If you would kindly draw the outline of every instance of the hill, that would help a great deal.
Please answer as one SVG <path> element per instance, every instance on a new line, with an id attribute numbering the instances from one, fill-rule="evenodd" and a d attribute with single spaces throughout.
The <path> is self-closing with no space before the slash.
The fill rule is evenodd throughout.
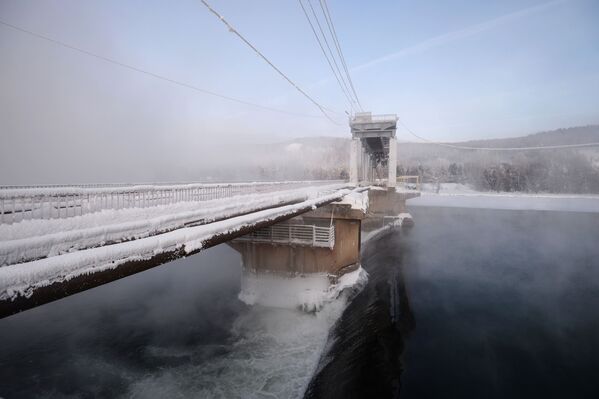
<path id="1" fill-rule="evenodd" d="M 515 191 L 585 192 L 599 192 L 599 147 L 576 149 L 513 151 L 460 150 L 426 143 L 398 143 L 398 174 L 418 174 L 426 181 L 461 181 L 482 190 Z M 316 179 L 346 177 L 349 158 L 349 138 L 317 137 L 297 139 L 245 149 L 252 152 L 255 179 Z M 488 147 L 492 148 L 549 146 L 599 142 L 599 125 L 593 125 L 554 130 L 518 137 L 460 142 L 451 144 L 473 147 Z"/>

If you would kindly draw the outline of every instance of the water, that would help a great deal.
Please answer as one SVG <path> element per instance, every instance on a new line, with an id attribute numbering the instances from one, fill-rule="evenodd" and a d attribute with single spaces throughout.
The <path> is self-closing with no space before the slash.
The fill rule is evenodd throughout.
<path id="1" fill-rule="evenodd" d="M 400 397 L 404 398 L 443 397 L 503 398 L 556 397 L 599 398 L 599 382 L 596 377 L 599 361 L 599 214 L 585 214 L 527 211 L 503 211 L 450 208 L 417 208 L 412 211 L 417 225 L 413 229 L 383 237 L 364 253 L 363 265 L 370 274 L 373 282 L 349 306 L 335 330 L 331 352 L 310 385 L 307 397 Z"/>
<path id="2" fill-rule="evenodd" d="M 308 384 L 307 397 L 586 397 L 599 398 L 599 384 L 596 378 L 599 362 L 599 214 L 479 210 L 452 208 L 415 208 L 415 228 L 380 236 L 364 248 L 363 265 L 370 273 L 370 284 L 345 308 L 341 300 L 315 315 L 292 310 L 248 307 L 237 300 L 241 275 L 240 256 L 224 245 L 0 321 L 0 396 L 5 398 L 172 397 L 273 398 L 301 397 Z"/>
<path id="3" fill-rule="evenodd" d="M 296 310 L 245 306 L 237 298 L 240 289 L 241 271 L 240 256 L 225 244 L 188 258 L 180 260 L 8 318 L 0 320 L 0 397 L 11 398 L 163 398 L 216 397 L 224 398 L 301 397 L 317 363 L 326 341 L 329 329 L 342 312 L 345 301 L 339 300 L 317 314 L 309 314 Z"/>

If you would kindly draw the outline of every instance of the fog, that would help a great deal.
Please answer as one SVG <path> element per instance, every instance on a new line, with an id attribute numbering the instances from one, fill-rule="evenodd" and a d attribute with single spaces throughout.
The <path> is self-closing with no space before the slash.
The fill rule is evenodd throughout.
<path id="1" fill-rule="evenodd" d="M 335 386 L 351 375 L 353 385 L 362 381 L 358 376 L 392 376 L 401 380 L 402 396 L 437 395 L 442 392 L 456 396 L 480 396 L 492 387 L 497 397 L 527 395 L 535 392 L 565 394 L 576 392 L 591 397 L 599 347 L 597 339 L 599 279 L 595 265 L 597 257 L 598 213 L 589 213 L 417 207 L 410 209 L 417 225 L 369 242 L 362 261 L 372 281 L 353 302 L 340 320 L 344 302 L 333 302 L 315 315 L 295 310 L 245 306 L 237 298 L 242 270 L 239 255 L 225 244 L 129 277 L 1 320 L 0 377 L 6 397 L 118 397 L 193 396 L 258 397 L 265 391 L 283 397 L 300 397 L 315 370 L 341 370 L 320 377 L 321 386 Z M 329 353 L 334 343 L 350 342 L 354 350 Z M 392 389 L 383 385 L 362 384 L 360 392 Z M 323 362 L 334 367 L 316 368 L 322 353 Z M 388 294 L 394 282 L 399 292 L 395 297 Z"/>
<path id="2" fill-rule="evenodd" d="M 190 362 L 193 352 L 188 348 L 200 348 L 221 343 L 229 337 L 232 323 L 244 308 L 236 299 L 241 275 L 238 255 L 230 248 L 223 246 L 208 250 L 197 256 L 173 262 L 126 279 L 117 281 L 97 289 L 2 320 L 2 361 L 11 363 L 2 365 L 0 381 L 18 381 L 10 390 L 16 396 L 24 397 L 37 396 L 43 393 L 49 397 L 77 397 L 86 393 L 95 396 L 113 397 L 126 391 L 132 381 L 140 381 L 147 372 L 156 372 L 157 368 Z M 3 395 L 8 394 L 5 385 Z"/>
<path id="3" fill-rule="evenodd" d="M 335 125 L 229 32 L 199 2 L 190 0 L 173 5 L 162 2 L 103 2 L 6 0 L 0 3 L 0 21 L 158 75 L 230 97 L 283 111 L 273 112 L 195 91 L 73 50 L 1 24 L 0 29 L 0 184 L 178 181 L 218 179 L 232 180 L 256 178 L 255 166 L 264 153 L 263 144 L 317 136 L 348 137 L 345 101 L 322 57 L 296 2 L 224 2 L 217 7 L 283 70 L 332 112 Z M 480 4 L 477 8 L 451 3 L 439 5 L 437 11 L 421 4 L 379 3 L 367 7 L 343 7 L 337 3 L 331 5 L 353 78 L 367 108 L 377 113 L 399 113 L 426 137 L 447 141 L 522 135 L 544 130 L 597 123 L 596 90 L 595 24 L 596 6 L 591 2 L 553 1 L 540 4 L 507 2 L 496 5 Z M 360 29 L 354 21 L 394 14 L 397 23 Z M 404 130 L 401 139 L 413 139 Z"/>
<path id="4" fill-rule="evenodd" d="M 524 397 L 532 395 L 591 397 L 596 393 L 596 385 L 589 373 L 597 364 L 599 348 L 596 332 L 599 327 L 599 320 L 592 308 L 596 307 L 599 277 L 595 266 L 598 253 L 592 237 L 597 235 L 598 215 L 561 212 L 544 212 L 434 208 L 412 209 L 414 217 L 422 223 L 434 223 L 436 227 L 416 228 L 403 240 L 404 272 L 412 310 L 416 318 L 417 327 L 409 342 L 405 356 L 406 368 L 403 381 L 407 388 L 402 394 L 406 396 L 435 396 L 440 392 L 452 396 L 479 396 L 485 392 L 492 397 Z"/>
<path id="5" fill-rule="evenodd" d="M 362 253 L 362 262 L 370 277 L 370 283 L 352 302 L 335 328 L 330 342 L 332 351 L 311 382 L 307 397 L 497 397 L 525 398 L 536 396 L 594 398 L 598 392 L 594 376 L 599 354 L 599 318 L 594 310 L 598 306 L 599 278 L 595 260 L 599 254 L 594 238 L 599 234 L 599 215 L 595 213 L 550 212 L 431 207 L 418 207 L 410 210 L 417 224 L 412 228 L 380 237 Z"/>
<path id="6" fill-rule="evenodd" d="M 74 46 L 174 79 L 259 104 L 317 117 L 298 117 L 243 105 L 178 86 L 60 46 L 4 26 L 0 26 L 0 86 L 0 131 L 3 135 L 0 150 L 0 184 L 176 181 L 205 180 L 225 166 L 230 170 L 239 170 L 248 165 L 253 153 L 246 148 L 293 137 L 323 134 L 334 135 L 344 133 L 346 129 L 336 129 L 313 109 L 294 98 L 286 99 L 289 89 L 265 68 L 248 80 L 258 63 L 249 52 L 239 51 L 238 62 L 253 60 L 246 73 L 230 66 L 235 58 L 218 52 L 209 57 L 198 56 L 215 50 L 214 45 L 204 40 L 192 41 L 188 35 L 205 36 L 204 21 L 212 22 L 204 9 L 190 3 L 170 11 L 179 19 L 186 12 L 197 14 L 198 27 L 192 15 L 179 23 L 190 23 L 187 31 L 176 29 L 177 19 L 161 18 L 167 7 L 155 4 L 144 12 L 132 4 L 120 6 L 116 3 L 85 3 L 64 1 L 37 3 L 8 1 L 0 4 L 0 18 Z M 223 43 L 226 52 L 235 41 Z M 242 92 L 235 93 L 236 84 L 244 86 Z M 219 30 L 223 37 L 227 38 L 226 31 Z"/>
<path id="7" fill-rule="evenodd" d="M 227 245 L 220 245 L 188 258 L 178 260 L 115 282 L 0 320 L 0 379 L 3 383 L 0 394 L 9 397 L 58 397 L 62 398 L 107 397 L 257 397 L 266 390 L 281 397 L 299 398 L 317 364 L 331 326 L 341 313 L 344 303 L 341 299 L 316 315 L 296 310 L 244 305 L 237 297 L 240 290 L 241 268 L 240 255 Z"/>

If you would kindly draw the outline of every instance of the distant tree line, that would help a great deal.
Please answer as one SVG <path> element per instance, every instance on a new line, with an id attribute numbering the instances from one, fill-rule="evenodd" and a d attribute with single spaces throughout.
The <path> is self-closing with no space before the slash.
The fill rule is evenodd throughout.
<path id="1" fill-rule="evenodd" d="M 468 184 L 477 190 L 486 191 L 520 192 L 585 193 L 599 193 L 599 168 L 593 158 L 576 151 L 550 151 L 552 152 L 528 154 L 499 162 L 491 162 L 483 160 L 461 163 L 453 162 L 446 166 L 437 164 L 400 165 L 396 168 L 398 175 L 419 175 L 423 182 L 444 182 Z"/>

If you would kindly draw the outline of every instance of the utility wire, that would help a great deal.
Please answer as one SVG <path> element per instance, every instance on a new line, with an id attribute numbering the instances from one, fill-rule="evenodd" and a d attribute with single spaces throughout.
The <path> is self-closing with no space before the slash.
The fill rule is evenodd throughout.
<path id="1" fill-rule="evenodd" d="M 355 101 L 351 95 L 351 92 L 347 84 L 339 67 L 333 52 L 330 46 L 325 33 L 320 23 L 320 19 L 317 15 L 312 5 L 311 0 L 305 0 L 307 1 L 318 27 L 332 60 L 336 70 L 340 78 L 346 93 L 348 93 L 351 104 L 353 109 L 355 108 L 354 105 Z"/>
<path id="2" fill-rule="evenodd" d="M 340 87 L 344 95 L 349 102 L 350 108 L 354 109 L 353 108 L 352 100 L 350 96 L 346 90 L 343 86 L 340 79 L 331 62 L 328 56 L 312 22 L 302 2 L 302 0 L 298 0 L 299 3 L 309 24 L 317 42 L 324 56 Z"/>
<path id="3" fill-rule="evenodd" d="M 0 20 L 0 24 L 13 29 L 32 36 L 78 52 L 127 69 L 186 88 L 205 94 L 242 104 L 269 111 L 301 117 L 322 118 L 320 115 L 312 115 L 292 112 L 266 106 L 210 91 L 196 86 L 145 70 L 113 59 L 66 43 L 43 35 L 20 27 Z"/>
<path id="4" fill-rule="evenodd" d="M 317 15 L 312 5 L 311 0 L 307 0 L 309 6 L 316 22 L 320 32 L 323 38 L 336 70 L 340 77 L 344 87 L 350 98 L 352 103 L 352 108 L 356 108 L 358 107 L 353 105 L 357 103 L 352 96 L 350 89 L 339 67 L 334 54 L 331 48 L 327 39 L 327 36 L 324 31 L 320 22 L 320 18 Z"/>
<path id="5" fill-rule="evenodd" d="M 463 150 L 472 150 L 495 151 L 516 151 L 539 150 L 564 149 L 590 147 L 595 147 L 599 146 L 599 142 L 584 143 L 578 144 L 553 145 L 547 146 L 516 147 L 472 147 L 431 141 L 415 133 L 400 120 L 397 122 L 407 130 L 411 134 L 415 137 L 425 142 L 424 144 L 431 144 L 454 149 Z"/>
<path id="6" fill-rule="evenodd" d="M 228 29 L 232 33 L 236 35 L 269 65 L 281 76 L 298 91 L 317 107 L 325 117 L 335 124 L 340 125 L 340 124 L 333 120 L 325 110 L 326 108 L 320 104 L 310 96 L 303 90 L 277 67 L 263 54 L 243 36 L 231 25 L 227 21 L 227 20 L 210 6 L 205 0 L 201 0 L 201 1 L 211 13 L 215 15 Z"/>
<path id="7" fill-rule="evenodd" d="M 328 27 L 331 32 L 334 42 L 336 48 L 340 59 L 344 69 L 349 83 L 355 98 L 361 110 L 363 109 L 358 97 L 345 60 L 334 26 L 328 7 L 326 0 L 320 0 L 320 5 L 323 10 Z"/>

